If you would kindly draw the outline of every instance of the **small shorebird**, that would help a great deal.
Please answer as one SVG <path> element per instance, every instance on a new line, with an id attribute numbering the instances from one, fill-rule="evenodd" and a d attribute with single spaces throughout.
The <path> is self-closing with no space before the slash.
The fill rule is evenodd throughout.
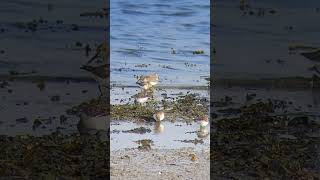
<path id="1" fill-rule="evenodd" d="M 146 101 L 150 98 L 146 96 L 142 96 L 140 97 L 136 97 L 135 101 L 138 103 L 143 104 L 146 102 L 148 102 Z"/>
<path id="2" fill-rule="evenodd" d="M 157 111 L 153 116 L 153 118 L 157 121 L 162 121 L 163 120 L 165 116 L 163 111 Z"/>
<path id="3" fill-rule="evenodd" d="M 143 90 L 137 94 L 131 97 L 135 98 L 135 102 L 142 104 L 146 102 L 152 95 L 153 94 L 149 95 L 151 94 L 147 91 L 145 90 Z"/>
<path id="4" fill-rule="evenodd" d="M 102 97 L 106 92 L 103 91 L 107 91 L 107 86 L 110 84 L 106 81 L 108 80 L 108 68 L 107 64 L 103 64 L 105 65 L 95 66 L 83 65 L 80 69 L 86 70 L 94 75 L 94 79 L 99 82 L 99 90 L 101 94 Z"/>
<path id="5" fill-rule="evenodd" d="M 208 115 L 204 115 L 204 116 L 196 120 L 200 125 L 200 128 L 202 128 L 206 127 L 209 123 L 209 116 Z"/>
<path id="6" fill-rule="evenodd" d="M 145 83 L 147 84 L 143 84 L 143 89 L 145 90 L 147 90 L 153 87 L 152 86 L 150 83 Z"/>
<path id="7" fill-rule="evenodd" d="M 158 84 L 159 80 L 159 75 L 157 74 L 153 74 L 146 76 L 142 76 L 138 79 L 137 84 L 141 85 L 142 86 L 148 85 L 145 87 L 149 87 L 150 85 L 153 86 L 157 84 Z"/>

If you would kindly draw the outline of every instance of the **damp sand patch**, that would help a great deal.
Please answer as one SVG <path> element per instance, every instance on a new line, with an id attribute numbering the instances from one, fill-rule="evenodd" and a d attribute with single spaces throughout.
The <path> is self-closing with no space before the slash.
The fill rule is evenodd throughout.
<path id="1" fill-rule="evenodd" d="M 142 151 L 137 149 L 112 151 L 111 153 L 112 155 L 110 160 L 111 168 L 110 172 L 111 178 L 115 180 L 120 179 L 166 179 L 197 179 L 210 180 L 210 160 L 209 149 L 197 152 L 192 148 L 182 148 L 180 149 L 151 149 L 147 151 Z"/>

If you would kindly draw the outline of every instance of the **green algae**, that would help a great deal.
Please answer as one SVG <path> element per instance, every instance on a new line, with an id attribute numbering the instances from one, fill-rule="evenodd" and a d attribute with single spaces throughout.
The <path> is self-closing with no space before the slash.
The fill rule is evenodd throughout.
<path id="1" fill-rule="evenodd" d="M 117 104 L 111 106 L 111 120 L 150 120 L 155 112 L 156 108 L 160 106 L 164 109 L 166 116 L 170 119 L 174 119 L 178 117 L 182 117 L 186 120 L 191 120 L 200 116 L 207 114 L 209 108 L 207 104 L 206 100 L 194 94 L 187 94 L 187 95 L 179 97 L 174 101 L 170 101 L 167 99 L 162 100 L 161 102 L 151 101 L 145 105 L 137 104 Z"/>

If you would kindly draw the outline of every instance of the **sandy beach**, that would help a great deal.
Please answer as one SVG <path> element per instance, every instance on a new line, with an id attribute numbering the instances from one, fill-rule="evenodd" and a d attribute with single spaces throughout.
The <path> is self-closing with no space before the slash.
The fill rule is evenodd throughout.
<path id="1" fill-rule="evenodd" d="M 148 151 L 142 151 L 135 149 L 130 149 L 114 151 L 111 152 L 111 157 L 110 161 L 112 165 L 111 168 L 111 176 L 110 176 L 112 180 L 137 179 L 158 179 L 186 179 L 195 180 L 200 179 L 209 180 L 210 176 L 208 172 L 210 171 L 210 159 L 209 148 L 203 150 L 199 152 L 195 151 L 191 148 L 183 148 L 179 149 L 172 150 L 164 149 L 155 149 Z"/>

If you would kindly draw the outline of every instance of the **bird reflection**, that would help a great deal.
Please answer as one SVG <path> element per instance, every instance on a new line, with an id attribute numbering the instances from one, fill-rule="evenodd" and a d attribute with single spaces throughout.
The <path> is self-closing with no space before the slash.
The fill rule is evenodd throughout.
<path id="1" fill-rule="evenodd" d="M 204 139 L 208 137 L 209 136 L 209 132 L 208 132 L 207 128 L 203 127 L 200 127 L 200 129 L 197 133 L 198 138 Z"/>
<path id="2" fill-rule="evenodd" d="M 158 121 L 155 123 L 154 130 L 156 134 L 160 134 L 164 132 L 164 125 L 159 121 Z"/>

